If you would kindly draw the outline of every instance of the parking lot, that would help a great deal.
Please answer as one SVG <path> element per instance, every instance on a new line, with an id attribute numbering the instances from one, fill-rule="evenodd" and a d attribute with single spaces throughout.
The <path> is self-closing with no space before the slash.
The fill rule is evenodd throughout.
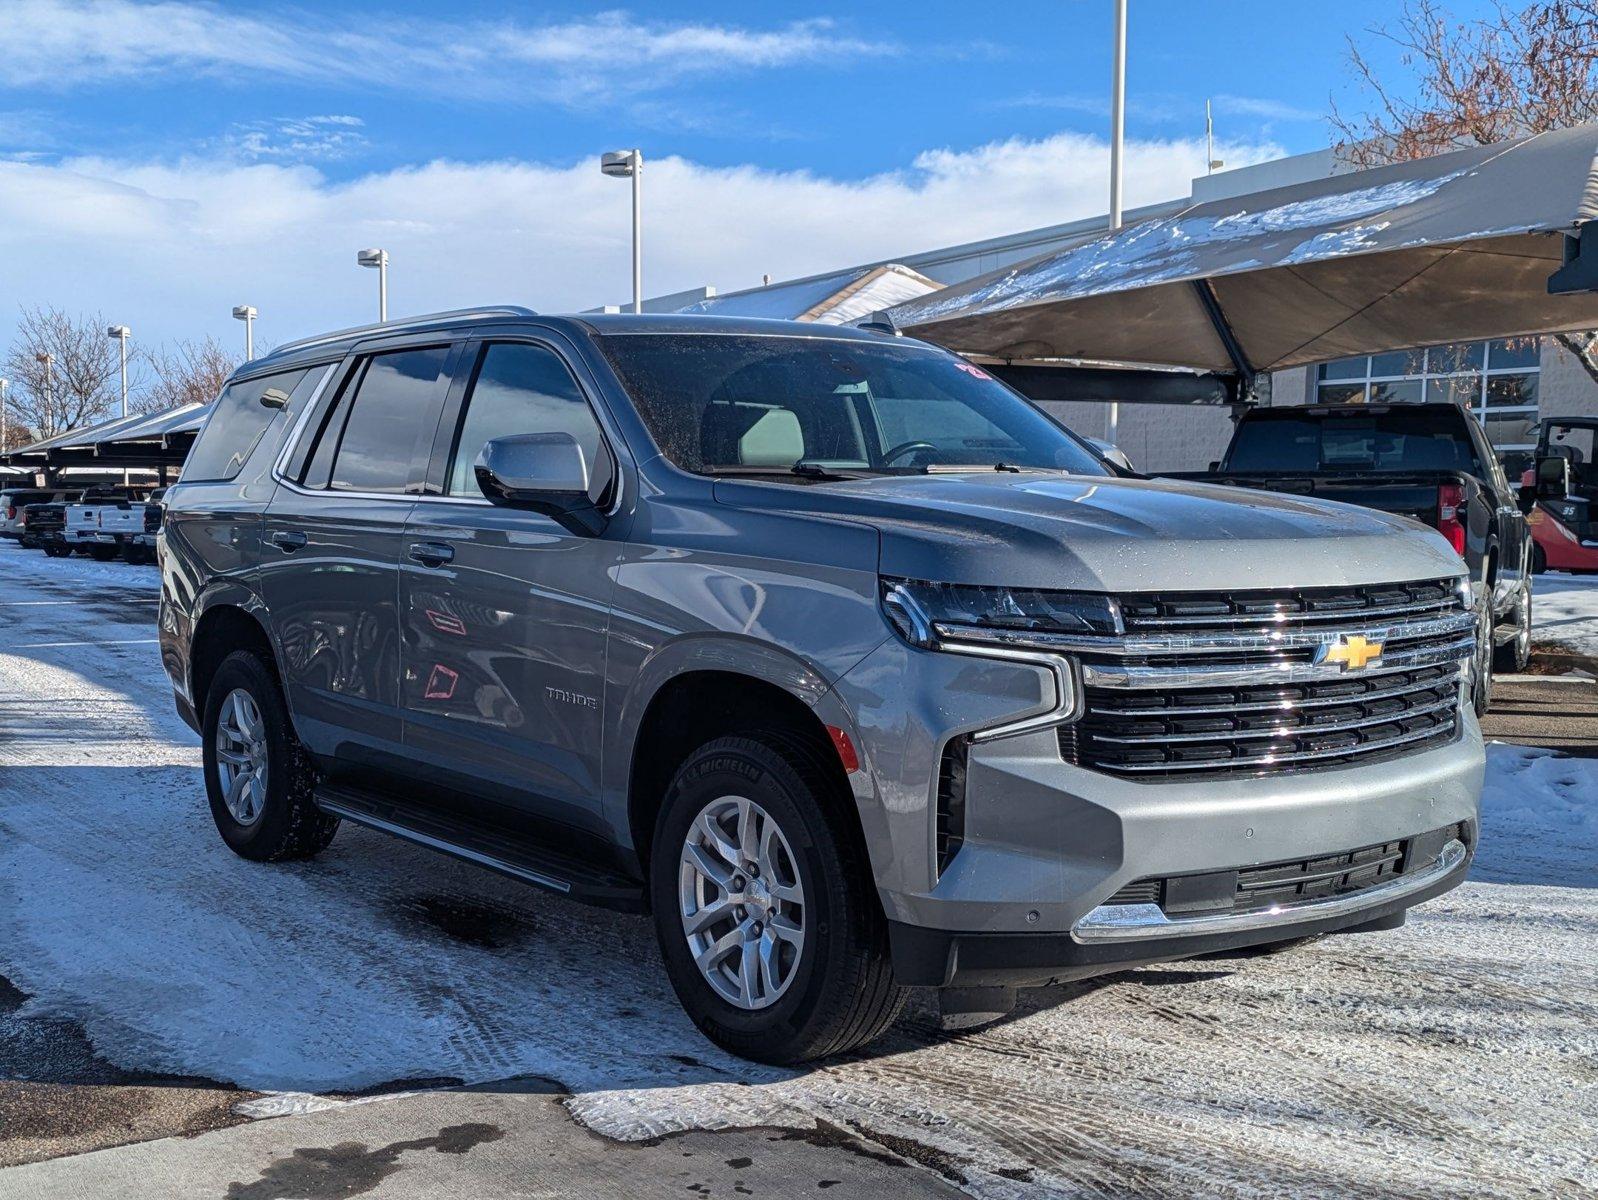
<path id="1" fill-rule="evenodd" d="M 961 1038 L 941 1034 L 926 997 L 868 1054 L 805 1071 L 775 1071 L 727 1057 L 701 1038 L 670 996 L 646 922 L 575 906 L 462 864 L 348 826 L 318 861 L 271 868 L 226 852 L 205 809 L 196 739 L 176 716 L 155 649 L 156 571 L 0 547 L 0 1137 L 0 1196 L 224 1194 L 241 1197 L 466 1194 L 766 1195 L 799 1182 L 833 1194 L 1447 1196 L 1577 1195 L 1598 1188 L 1598 1108 L 1598 761 L 1525 746 L 1491 746 L 1481 851 L 1471 883 L 1417 910 L 1401 931 L 1320 940 L 1276 953 L 1169 964 L 1028 995 L 1013 1018 Z M 1548 686 L 1568 714 L 1592 713 L 1594 683 L 1577 678 Z M 1559 578 L 1557 612 L 1583 614 L 1598 586 Z"/>

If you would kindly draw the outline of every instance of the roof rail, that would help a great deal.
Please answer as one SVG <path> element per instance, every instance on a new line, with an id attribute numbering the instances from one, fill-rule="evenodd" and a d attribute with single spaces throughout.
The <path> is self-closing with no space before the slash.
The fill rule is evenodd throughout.
<path id="1" fill-rule="evenodd" d="M 304 349 L 327 343 L 340 341 L 367 334 L 396 333 L 445 321 L 484 317 L 533 317 L 538 315 L 534 310 L 520 305 L 499 305 L 451 310 L 418 315 L 400 320 L 361 325 L 288 342 L 274 348 L 266 358 L 288 351 Z"/>

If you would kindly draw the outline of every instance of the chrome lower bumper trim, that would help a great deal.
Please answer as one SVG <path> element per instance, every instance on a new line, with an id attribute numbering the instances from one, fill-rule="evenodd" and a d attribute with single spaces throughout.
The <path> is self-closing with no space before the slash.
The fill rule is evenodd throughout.
<path id="1" fill-rule="evenodd" d="M 1072 938 L 1081 943 L 1114 943 L 1167 938 L 1226 934 L 1291 926 L 1294 922 L 1339 917 L 1374 908 L 1423 890 L 1459 870 L 1469 858 L 1465 844 L 1454 839 L 1445 845 L 1436 863 L 1417 872 L 1399 877 L 1390 882 L 1343 896 L 1302 901 L 1249 912 L 1170 918 L 1156 904 L 1102 905 L 1089 912 L 1072 929 Z"/>

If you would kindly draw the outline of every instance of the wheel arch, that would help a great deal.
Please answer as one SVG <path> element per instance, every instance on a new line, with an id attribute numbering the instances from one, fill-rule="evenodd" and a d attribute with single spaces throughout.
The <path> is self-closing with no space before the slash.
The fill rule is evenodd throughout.
<path id="1" fill-rule="evenodd" d="M 187 671 L 190 698 L 197 716 L 203 718 L 208 690 L 220 663 L 234 650 L 246 648 L 257 650 L 281 679 L 281 672 L 276 649 L 269 634 L 264 603 L 249 589 L 236 585 L 227 585 L 207 593 L 196 606 L 194 630 L 189 642 Z"/>
<path id="2" fill-rule="evenodd" d="M 657 654 L 640 677 L 618 722 L 617 744 L 606 759 L 615 766 L 619 811 L 612 814 L 612 825 L 636 863 L 640 876 L 647 879 L 651 837 L 662 799 L 678 767 L 693 750 L 716 737 L 776 727 L 792 731 L 822 751 L 846 804 L 850 833 L 868 848 L 856 798 L 866 776 L 846 770 L 832 731 L 837 730 L 857 749 L 860 739 L 825 678 L 798 658 L 762 643 L 709 637 L 683 640 Z"/>

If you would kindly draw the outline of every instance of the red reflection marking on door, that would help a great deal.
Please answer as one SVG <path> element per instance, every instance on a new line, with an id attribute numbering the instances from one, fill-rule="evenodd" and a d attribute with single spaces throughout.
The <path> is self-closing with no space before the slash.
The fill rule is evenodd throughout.
<path id="1" fill-rule="evenodd" d="M 439 612 L 428 608 L 426 614 L 431 625 L 440 632 L 458 636 L 466 636 L 467 630 L 464 621 L 453 615 Z"/>
<path id="2" fill-rule="evenodd" d="M 429 676 L 423 698 L 430 700 L 448 700 L 452 698 L 459 676 L 457 672 L 440 664 L 435 664 Z"/>

